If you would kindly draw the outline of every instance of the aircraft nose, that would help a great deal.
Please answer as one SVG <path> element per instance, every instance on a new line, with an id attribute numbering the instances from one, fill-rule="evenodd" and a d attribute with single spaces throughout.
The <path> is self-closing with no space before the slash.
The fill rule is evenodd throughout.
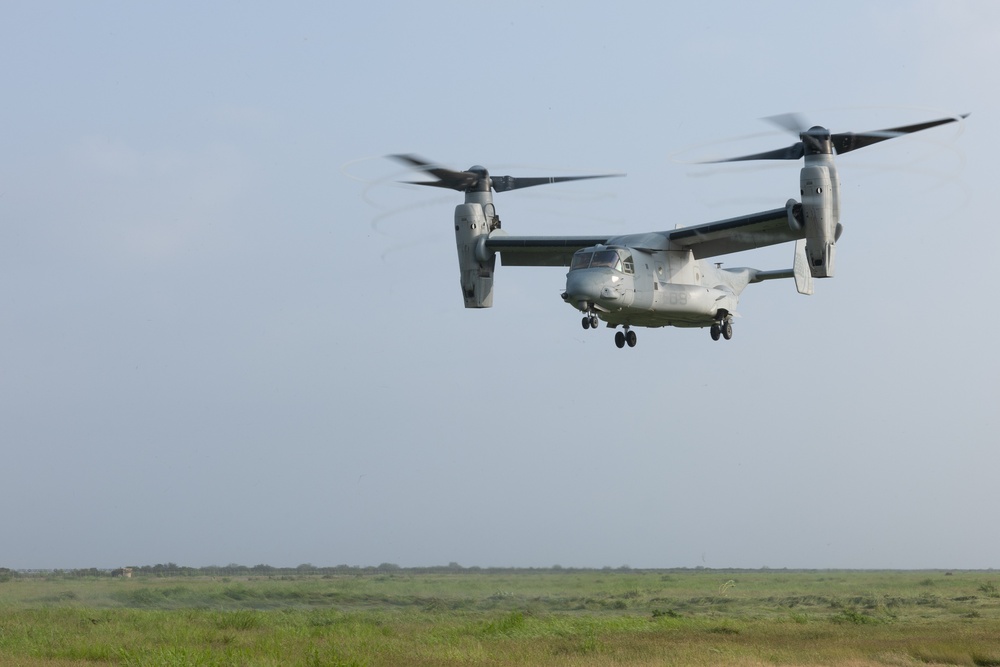
<path id="1" fill-rule="evenodd" d="M 606 287 L 603 276 L 597 275 L 590 271 L 574 271 L 567 274 L 566 293 L 565 300 L 574 305 L 584 302 L 592 303 L 602 298 L 602 294 Z"/>

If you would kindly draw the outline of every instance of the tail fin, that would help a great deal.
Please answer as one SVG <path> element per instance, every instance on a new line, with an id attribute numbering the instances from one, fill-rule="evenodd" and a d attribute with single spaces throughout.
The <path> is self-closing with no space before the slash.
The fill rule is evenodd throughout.
<path id="1" fill-rule="evenodd" d="M 795 242 L 795 252 L 793 264 L 793 275 L 797 291 L 801 294 L 809 295 L 813 295 L 813 280 L 805 250 L 806 243 L 805 239 L 800 239 Z"/>

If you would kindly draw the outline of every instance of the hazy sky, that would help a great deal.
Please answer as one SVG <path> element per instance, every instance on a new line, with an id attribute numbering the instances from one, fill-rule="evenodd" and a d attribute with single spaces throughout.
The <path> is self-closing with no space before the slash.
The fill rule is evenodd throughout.
<path id="1" fill-rule="evenodd" d="M 808 7 L 799 2 L 533 2 L 249 3 L 7 2 L 0 10 L 0 566 L 19 568 L 114 567 L 129 564 L 399 565 L 882 568 L 1000 568 L 1000 479 L 995 159 L 1000 149 L 1000 4 L 992 2 L 863 0 Z M 452 229 L 456 192 L 397 184 L 416 176 L 383 156 L 412 151 L 460 170 L 481 163 L 496 174 L 539 175 L 628 172 L 627 178 L 504 192 L 495 199 L 506 230 L 515 234 L 612 234 L 669 229 L 778 207 L 798 193 L 798 163 L 694 166 L 692 160 L 784 147 L 796 140 L 759 119 L 793 111 L 837 131 L 865 131 L 971 111 L 969 120 L 840 157 L 844 234 L 838 245 L 837 276 L 803 298 L 788 280 L 752 285 L 744 292 L 732 342 L 712 342 L 707 330 L 639 329 L 637 348 L 618 350 L 608 330 L 582 331 L 578 312 L 560 301 L 565 269 L 499 267 L 493 310 L 464 310 Z M 727 266 L 788 267 L 792 247 L 721 258 Z"/>

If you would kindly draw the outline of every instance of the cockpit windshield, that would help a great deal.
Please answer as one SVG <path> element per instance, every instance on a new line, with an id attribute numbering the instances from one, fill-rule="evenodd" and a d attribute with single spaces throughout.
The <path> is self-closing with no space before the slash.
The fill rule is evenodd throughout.
<path id="1" fill-rule="evenodd" d="M 573 256 L 570 270 L 584 269 L 589 267 L 594 253 L 585 251 L 578 251 Z"/>
<path id="2" fill-rule="evenodd" d="M 588 250 L 580 250 L 573 255 L 570 270 L 593 268 L 610 268 L 620 272 L 631 274 L 633 270 L 633 263 L 631 254 L 612 249 L 594 251 Z"/>
<path id="3" fill-rule="evenodd" d="M 595 268 L 603 267 L 612 268 L 621 271 L 621 265 L 620 258 L 617 251 L 613 250 L 595 251 L 590 267 Z"/>

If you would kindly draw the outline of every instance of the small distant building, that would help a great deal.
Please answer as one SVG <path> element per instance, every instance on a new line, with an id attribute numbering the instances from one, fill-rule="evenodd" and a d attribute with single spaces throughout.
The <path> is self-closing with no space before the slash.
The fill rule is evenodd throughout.
<path id="1" fill-rule="evenodd" d="M 111 576 L 114 577 L 132 578 L 133 574 L 133 567 L 123 567 L 111 571 Z"/>

